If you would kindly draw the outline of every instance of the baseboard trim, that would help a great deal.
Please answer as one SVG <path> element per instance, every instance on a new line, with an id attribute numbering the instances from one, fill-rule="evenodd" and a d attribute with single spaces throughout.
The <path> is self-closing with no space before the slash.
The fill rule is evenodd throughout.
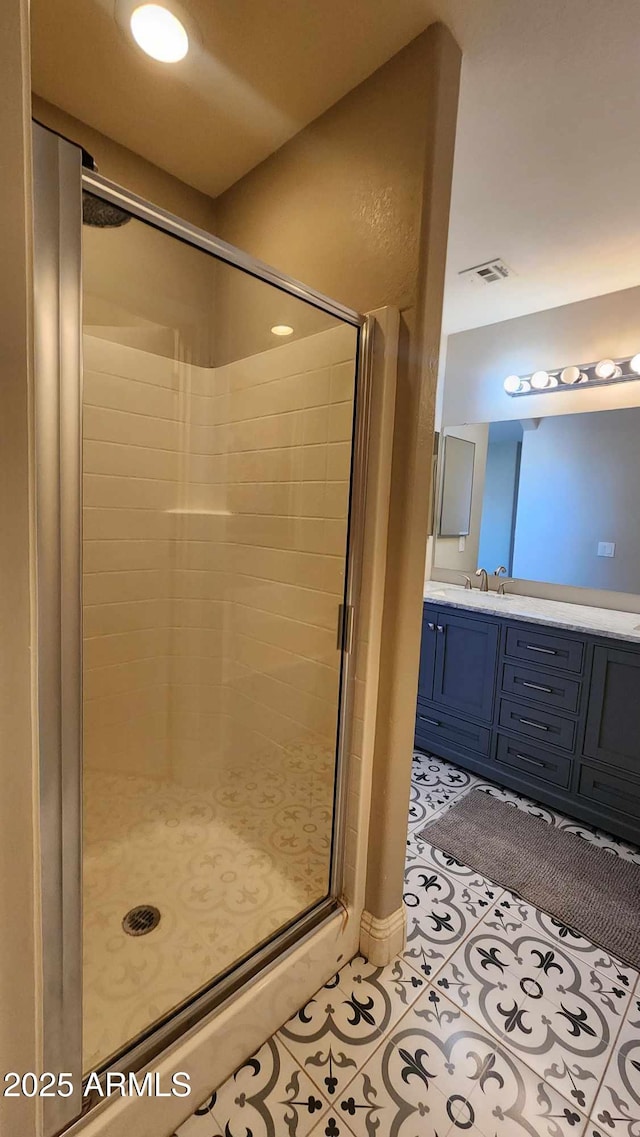
<path id="1" fill-rule="evenodd" d="M 387 964 L 404 949 L 406 941 L 406 912 L 403 905 L 388 917 L 381 919 L 374 916 L 367 911 L 363 911 L 360 924 L 360 951 L 363 956 L 376 966 L 383 966 Z"/>

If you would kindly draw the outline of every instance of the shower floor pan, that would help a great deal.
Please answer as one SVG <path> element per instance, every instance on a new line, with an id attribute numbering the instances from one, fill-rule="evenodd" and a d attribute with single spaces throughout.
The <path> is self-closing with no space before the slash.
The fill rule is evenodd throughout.
<path id="1" fill-rule="evenodd" d="M 84 1069 L 89 1072 L 253 948 L 327 893 L 334 771 L 333 755 L 320 745 L 304 743 L 273 760 L 236 761 L 234 768 L 214 770 L 206 785 L 95 771 L 84 772 L 83 995 Z M 139 905 L 158 909 L 161 918 L 148 933 L 131 936 L 122 925 L 128 912 Z"/>

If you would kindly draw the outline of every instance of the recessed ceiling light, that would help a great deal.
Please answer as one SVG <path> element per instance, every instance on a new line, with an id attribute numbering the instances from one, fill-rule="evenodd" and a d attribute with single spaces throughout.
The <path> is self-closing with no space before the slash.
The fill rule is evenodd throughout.
<path id="1" fill-rule="evenodd" d="M 288 336 L 292 334 L 294 330 L 291 326 L 283 324 L 271 326 L 271 331 L 273 335 L 280 336 Z"/>
<path id="2" fill-rule="evenodd" d="M 136 8 L 130 18 L 130 26 L 133 37 L 142 50 L 154 59 L 163 62 L 177 62 L 185 57 L 189 49 L 189 39 L 185 28 L 178 18 L 167 9 L 157 4 L 149 3 Z"/>

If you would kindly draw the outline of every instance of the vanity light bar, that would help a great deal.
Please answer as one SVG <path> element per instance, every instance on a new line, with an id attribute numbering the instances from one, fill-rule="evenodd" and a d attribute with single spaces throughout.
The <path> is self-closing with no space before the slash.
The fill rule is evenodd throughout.
<path id="1" fill-rule="evenodd" d="M 584 385 L 597 386 L 640 379 L 640 353 L 633 356 L 615 360 L 607 358 L 589 364 L 573 365 L 550 371 L 538 370 L 527 376 L 509 375 L 504 381 L 503 386 L 506 393 L 512 397 L 516 397 L 576 388 Z"/>

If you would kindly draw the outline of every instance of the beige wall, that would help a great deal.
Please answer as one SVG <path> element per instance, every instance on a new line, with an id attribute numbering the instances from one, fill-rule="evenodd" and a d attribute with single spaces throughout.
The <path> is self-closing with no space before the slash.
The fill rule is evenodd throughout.
<path id="1" fill-rule="evenodd" d="M 215 208 L 213 200 L 111 139 L 33 93 L 32 100 L 32 114 L 38 121 L 84 147 L 94 159 L 101 174 L 144 198 L 210 232 L 215 232 Z"/>
<path id="2" fill-rule="evenodd" d="M 216 200 L 218 232 L 224 239 L 357 310 L 366 311 L 391 303 L 404 310 L 414 307 L 416 300 L 425 145 L 430 111 L 426 74 L 433 65 L 434 28 L 428 30 Z"/>
<path id="3" fill-rule="evenodd" d="M 400 836 L 406 823 L 417 679 L 435 385 L 439 348 L 442 294 L 460 59 L 457 47 L 444 27 L 434 25 L 217 200 L 219 236 L 362 312 L 388 303 L 401 309 L 400 346 L 380 698 L 373 808 L 376 815 L 376 837 L 370 848 L 371 880 L 367 907 L 384 917 L 400 904 L 403 858 Z"/>
<path id="4" fill-rule="evenodd" d="M 503 390 L 503 379 L 510 374 L 527 375 L 538 369 L 553 369 L 573 364 L 589 363 L 603 358 L 631 356 L 640 350 L 640 287 L 635 287 L 455 334 L 448 338 L 443 397 L 443 422 L 445 426 L 615 409 L 640 405 L 640 382 L 535 395 L 520 399 L 511 398 Z"/>
<path id="5" fill-rule="evenodd" d="M 32 560 L 30 533 L 32 510 L 30 501 L 31 399 L 31 312 L 30 181 L 28 15 L 26 3 L 11 2 L 3 7 L 2 35 L 0 39 L 0 73 L 3 79 L 0 112 L 2 208 L 0 212 L 0 242 L 3 266 L 0 278 L 0 334 L 3 346 L 0 374 L 0 420 L 2 467 L 0 502 L 3 524 L 0 612 L 2 651 L 0 659 L 0 765 L 2 789 L 0 800 L 0 1070 L 39 1070 L 40 1061 L 37 1040 L 40 975 L 36 969 L 34 923 L 36 861 L 34 798 L 36 774 L 31 712 L 32 616 L 30 591 Z M 0 1097 L 0 1131 L 4 1137 L 24 1137 L 35 1132 L 36 1100 Z"/>

